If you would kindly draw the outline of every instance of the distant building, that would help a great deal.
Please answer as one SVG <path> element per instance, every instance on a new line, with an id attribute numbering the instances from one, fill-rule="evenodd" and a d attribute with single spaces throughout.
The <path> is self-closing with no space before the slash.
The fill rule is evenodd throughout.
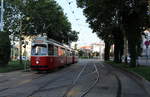
<path id="1" fill-rule="evenodd" d="M 100 42 L 102 43 L 94 43 L 90 45 L 92 45 L 92 49 L 93 53 L 98 53 L 98 56 L 101 58 L 103 58 L 104 54 L 104 50 L 105 46 L 104 42 Z M 97 56 L 96 54 L 95 56 Z"/>
<path id="2" fill-rule="evenodd" d="M 92 53 L 92 46 L 82 46 L 79 48 L 83 53 L 82 57 L 83 56 L 86 57 L 90 57 Z"/>
<path id="3" fill-rule="evenodd" d="M 30 37 L 24 37 L 24 43 L 22 48 L 23 50 L 22 51 L 22 55 L 25 56 L 30 57 L 31 55 L 31 48 L 32 38 Z"/>
<path id="4" fill-rule="evenodd" d="M 22 42 L 22 54 L 21 55 L 29 59 L 31 55 L 31 46 L 32 38 L 30 37 L 25 36 L 22 38 L 24 38 Z M 20 46 L 19 48 L 20 43 L 19 45 L 19 40 L 17 37 L 15 40 L 11 40 L 11 46 L 12 44 L 11 49 L 11 58 L 15 60 L 15 59 L 19 59 L 20 51 Z"/>
<path id="5" fill-rule="evenodd" d="M 93 43 L 89 45 L 85 46 L 81 46 L 79 49 L 83 51 L 85 55 L 83 56 L 86 56 L 91 57 L 89 56 L 96 57 L 103 58 L 105 45 L 104 42 L 100 42 L 102 43 Z"/>
<path id="6" fill-rule="evenodd" d="M 80 49 L 85 50 L 92 51 L 92 46 L 81 46 Z"/>

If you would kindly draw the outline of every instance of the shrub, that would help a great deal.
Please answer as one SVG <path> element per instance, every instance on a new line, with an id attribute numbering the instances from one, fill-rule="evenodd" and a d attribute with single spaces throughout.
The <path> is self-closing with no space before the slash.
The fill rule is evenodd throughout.
<path id="1" fill-rule="evenodd" d="M 7 32 L 0 32 L 0 66 L 6 66 L 8 63 L 10 59 L 10 51 L 11 53 L 10 41 L 9 36 Z"/>

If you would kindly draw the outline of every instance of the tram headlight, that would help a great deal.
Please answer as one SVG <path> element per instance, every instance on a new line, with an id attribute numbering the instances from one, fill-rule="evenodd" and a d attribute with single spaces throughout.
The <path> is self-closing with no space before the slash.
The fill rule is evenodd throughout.
<path id="1" fill-rule="evenodd" d="M 36 64 L 39 64 L 39 61 L 36 61 Z"/>

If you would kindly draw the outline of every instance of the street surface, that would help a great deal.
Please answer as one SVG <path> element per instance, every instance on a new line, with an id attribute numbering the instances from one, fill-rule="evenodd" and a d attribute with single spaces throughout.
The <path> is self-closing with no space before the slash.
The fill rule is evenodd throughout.
<path id="1" fill-rule="evenodd" d="M 101 61 L 94 59 L 83 59 L 78 62 L 78 63 L 64 68 L 58 69 L 49 73 L 45 73 L 27 72 L 17 71 L 9 73 L 0 73 L 0 97 L 150 97 L 146 91 L 134 80 L 129 77 L 124 73 L 123 73 L 108 65 L 104 65 Z"/>

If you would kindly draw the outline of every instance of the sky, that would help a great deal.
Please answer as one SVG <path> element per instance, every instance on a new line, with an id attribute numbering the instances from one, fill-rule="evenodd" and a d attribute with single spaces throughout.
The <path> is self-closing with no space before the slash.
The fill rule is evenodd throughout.
<path id="1" fill-rule="evenodd" d="M 88 23 L 86 23 L 86 18 L 83 14 L 83 10 L 81 8 L 77 8 L 76 1 L 77 0 L 56 0 L 57 3 L 63 8 L 64 12 L 68 18 L 72 25 L 72 30 L 76 30 L 76 31 L 80 32 L 78 41 L 77 42 L 78 46 L 82 46 L 91 44 L 92 43 L 96 43 L 100 42 L 100 40 L 95 33 L 92 33 L 92 31 L 89 27 Z"/>

